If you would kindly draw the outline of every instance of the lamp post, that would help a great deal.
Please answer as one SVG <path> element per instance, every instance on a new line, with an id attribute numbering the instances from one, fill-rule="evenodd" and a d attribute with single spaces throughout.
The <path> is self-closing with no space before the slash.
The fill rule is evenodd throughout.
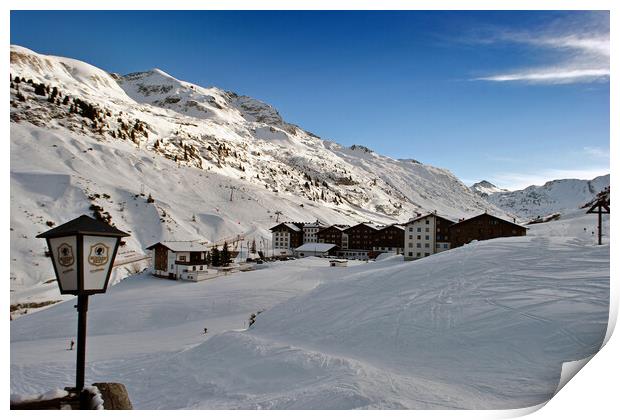
<path id="1" fill-rule="evenodd" d="M 121 237 L 130 236 L 116 228 L 87 216 L 83 215 L 37 236 L 46 239 L 61 294 L 70 294 L 77 295 L 78 329 L 76 375 L 76 390 L 80 395 L 80 407 L 84 408 L 82 394 L 84 386 L 86 334 L 88 299 L 89 295 L 106 292 L 111 271 Z"/>

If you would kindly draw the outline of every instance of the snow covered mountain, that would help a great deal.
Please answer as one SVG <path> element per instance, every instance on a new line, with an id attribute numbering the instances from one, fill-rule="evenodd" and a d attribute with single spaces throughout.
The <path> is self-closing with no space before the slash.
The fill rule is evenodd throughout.
<path id="1" fill-rule="evenodd" d="M 415 212 L 432 211 L 455 218 L 487 211 L 500 215 L 505 213 L 476 195 L 447 170 L 425 165 L 412 159 L 400 160 L 380 155 L 362 146 L 346 147 L 318 137 L 282 119 L 273 107 L 257 100 L 213 87 L 205 88 L 175 79 L 159 69 L 119 76 L 74 59 L 43 55 L 19 46 L 11 46 L 11 289 L 16 293 L 30 288 L 52 290 L 54 285 L 43 286 L 54 276 L 41 243 L 34 235 L 81 214 L 97 214 L 132 234 L 120 252 L 142 254 L 144 247 L 163 239 L 201 239 L 213 242 L 255 240 L 259 243 L 270 238 L 268 228 L 278 220 L 312 221 L 318 219 L 327 223 L 353 223 L 361 221 L 388 223 L 408 220 Z M 19 294 L 21 300 L 34 299 L 34 294 Z M 155 202 L 145 200 L 150 193 Z"/>
<path id="2" fill-rule="evenodd" d="M 543 217 L 553 213 L 564 213 L 574 211 L 590 201 L 600 192 L 609 187 L 611 177 L 607 174 L 590 180 L 565 179 L 550 181 L 541 186 L 533 185 L 521 190 L 506 192 L 499 192 L 488 195 L 486 199 L 491 203 L 507 212 L 517 215 L 522 218 L 531 219 L 539 216 Z"/>
<path id="3" fill-rule="evenodd" d="M 475 193 L 483 197 L 496 193 L 501 192 L 506 192 L 509 190 L 502 189 L 487 181 L 483 180 L 468 187 Z"/>

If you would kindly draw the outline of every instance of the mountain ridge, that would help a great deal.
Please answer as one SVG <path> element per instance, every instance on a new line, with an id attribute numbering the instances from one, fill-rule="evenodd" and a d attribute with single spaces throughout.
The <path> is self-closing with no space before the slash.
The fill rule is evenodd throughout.
<path id="1" fill-rule="evenodd" d="M 39 233 L 82 214 L 97 214 L 132 234 L 122 251 L 142 253 L 145 247 L 163 239 L 201 239 L 212 242 L 254 240 L 268 249 L 271 236 L 268 229 L 278 220 L 319 220 L 325 223 L 353 224 L 368 221 L 387 224 L 407 221 L 416 212 L 434 211 L 454 219 L 488 211 L 508 218 L 507 214 L 474 194 L 451 172 L 412 160 L 400 160 L 370 152 L 364 147 L 351 148 L 316 136 L 283 120 L 277 110 L 264 102 L 217 88 L 205 88 L 177 80 L 163 71 L 137 72 L 121 77 L 74 59 L 38 54 L 23 47 L 11 46 L 11 287 L 22 300 L 35 298 L 27 290 L 39 290 L 53 275 L 41 242 L 33 238 Z M 155 202 L 146 201 L 149 194 Z"/>
<path id="2" fill-rule="evenodd" d="M 573 179 L 558 179 L 547 182 L 541 186 L 533 185 L 521 190 L 497 192 L 484 196 L 488 201 L 496 206 L 501 208 L 508 212 L 516 214 L 521 218 L 531 219 L 550 215 L 554 213 L 565 213 L 577 210 L 597 196 L 601 192 L 610 186 L 610 174 L 605 174 L 589 180 Z"/>

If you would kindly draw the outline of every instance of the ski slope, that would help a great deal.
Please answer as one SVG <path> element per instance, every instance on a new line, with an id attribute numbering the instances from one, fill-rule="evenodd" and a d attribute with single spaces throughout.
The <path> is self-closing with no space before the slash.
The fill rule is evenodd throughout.
<path id="1" fill-rule="evenodd" d="M 253 272 L 235 274 L 200 283 L 184 283 L 154 278 L 145 273 L 130 277 L 110 288 L 107 294 L 92 297 L 90 306 L 86 382 L 112 381 L 125 383 L 135 409 L 319 409 L 387 408 L 396 409 L 436 409 L 441 408 L 494 409 L 521 408 L 551 399 L 558 383 L 562 362 L 591 356 L 600 348 L 607 327 L 609 296 L 609 231 L 606 217 L 604 246 L 594 246 L 595 216 L 575 212 L 572 216 L 552 222 L 532 226 L 527 236 L 477 242 L 410 263 L 397 256 L 370 263 L 356 262 L 345 268 L 327 267 L 327 259 L 311 258 L 269 264 Z M 22 395 L 37 394 L 73 384 L 75 352 L 65 350 L 76 329 L 76 313 L 70 301 L 11 322 L 11 393 Z M 248 315 L 261 311 L 254 326 L 247 328 Z"/>

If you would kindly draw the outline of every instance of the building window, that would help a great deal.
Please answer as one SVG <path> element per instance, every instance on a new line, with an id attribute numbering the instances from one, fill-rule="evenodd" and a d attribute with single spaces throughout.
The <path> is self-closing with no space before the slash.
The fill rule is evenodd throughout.
<path id="1" fill-rule="evenodd" d="M 416 246 L 417 248 L 421 248 L 421 244 L 419 243 L 417 243 Z"/>
<path id="2" fill-rule="evenodd" d="M 409 232 L 413 232 L 413 227 L 409 227 Z"/>
<path id="3" fill-rule="evenodd" d="M 417 235 L 417 239 L 420 240 L 421 240 L 421 235 Z"/>
<path id="4" fill-rule="evenodd" d="M 408 256 L 411 257 L 413 256 L 413 252 L 408 252 Z"/>
<path id="5" fill-rule="evenodd" d="M 411 249 L 413 247 L 413 243 L 410 242 L 408 245 Z"/>
<path id="6" fill-rule="evenodd" d="M 409 238 L 410 240 L 413 239 L 413 235 L 409 235 Z"/>
<path id="7" fill-rule="evenodd" d="M 425 248 L 429 248 L 430 246 L 430 244 L 429 243 L 425 243 Z"/>
<path id="8" fill-rule="evenodd" d="M 202 271 L 203 270 L 203 266 L 200 266 L 200 270 Z"/>
<path id="9" fill-rule="evenodd" d="M 182 262 L 186 261 L 186 256 L 179 256 L 179 261 L 184 261 Z"/>
<path id="10" fill-rule="evenodd" d="M 417 230 L 417 232 L 421 232 L 421 227 L 418 227 Z"/>
<path id="11" fill-rule="evenodd" d="M 429 253 L 425 253 L 425 256 L 429 256 L 431 254 Z"/>
<path id="12" fill-rule="evenodd" d="M 192 271 L 196 271 L 196 266 L 192 266 Z"/>
<path id="13" fill-rule="evenodd" d="M 419 252 L 418 251 L 416 256 L 418 257 L 421 257 L 421 253 Z"/>
<path id="14" fill-rule="evenodd" d="M 427 219 L 426 222 L 427 226 L 430 222 L 430 220 Z"/>
<path id="15" fill-rule="evenodd" d="M 430 236 L 429 235 L 425 235 L 425 240 L 430 240 Z"/>
<path id="16" fill-rule="evenodd" d="M 425 231 L 428 232 L 431 230 L 428 228 L 426 228 Z"/>
<path id="17" fill-rule="evenodd" d="M 448 249 L 448 244 L 446 243 L 447 244 L 443 244 L 444 249 Z"/>

